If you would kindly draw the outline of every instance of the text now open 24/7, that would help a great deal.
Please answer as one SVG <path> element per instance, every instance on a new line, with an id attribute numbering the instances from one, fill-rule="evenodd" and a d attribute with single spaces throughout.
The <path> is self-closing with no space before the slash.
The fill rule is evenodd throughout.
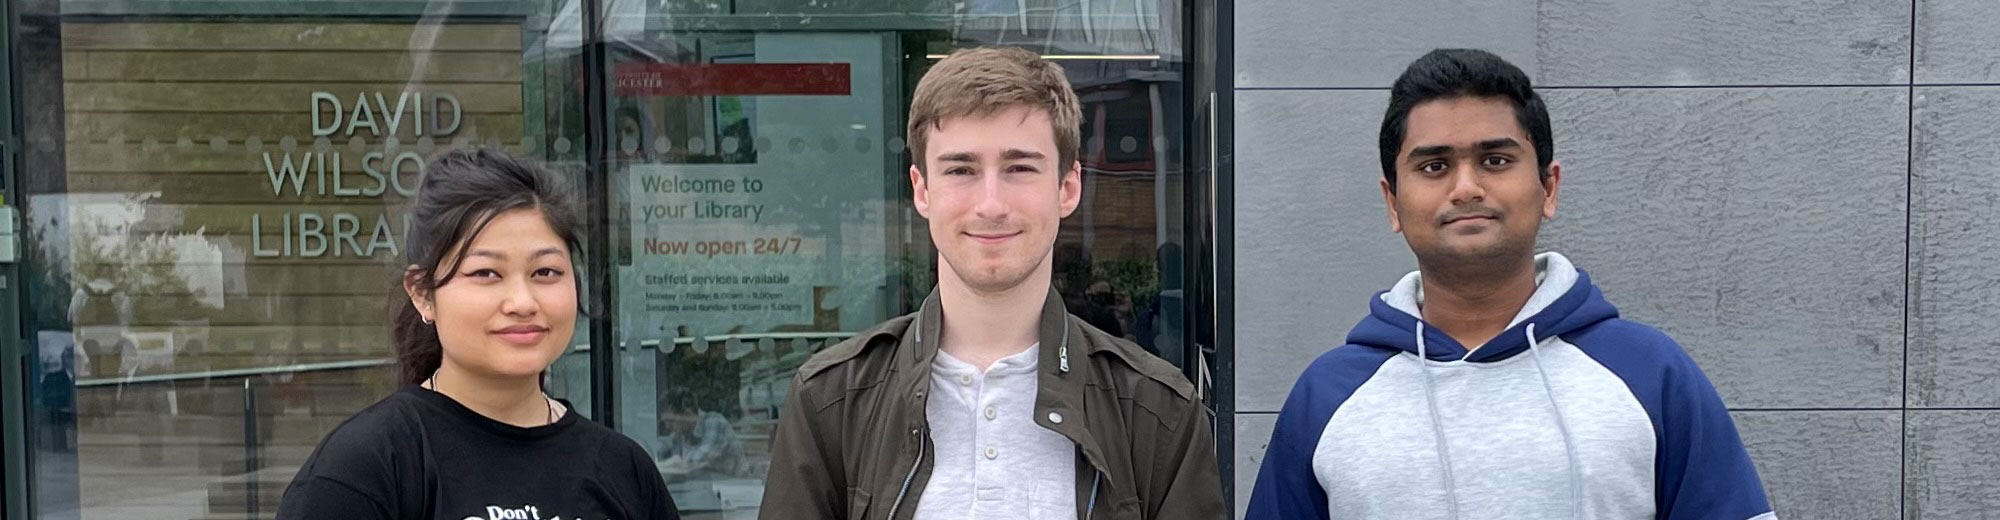
<path id="1" fill-rule="evenodd" d="M 677 241 L 650 239 L 644 240 L 642 249 L 645 254 L 654 255 L 686 255 L 690 254 L 706 257 L 741 255 L 793 255 L 799 253 L 803 240 L 799 237 L 776 237 L 772 238 L 759 238 L 748 241 L 737 240 Z"/>

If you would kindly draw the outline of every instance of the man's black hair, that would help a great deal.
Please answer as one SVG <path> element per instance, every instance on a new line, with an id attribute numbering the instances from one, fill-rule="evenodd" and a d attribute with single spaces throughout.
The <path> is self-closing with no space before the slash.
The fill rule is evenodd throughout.
<path id="1" fill-rule="evenodd" d="M 1518 122 L 1528 135 L 1536 155 L 1539 174 L 1546 182 L 1553 157 L 1553 143 L 1549 117 L 1545 104 L 1533 89 L 1530 79 L 1522 70 L 1493 53 L 1475 49 L 1436 49 L 1415 60 L 1392 85 L 1389 105 L 1382 123 L 1379 139 L 1380 157 L 1384 176 L 1392 193 L 1396 188 L 1396 163 L 1406 135 L 1408 116 L 1414 107 L 1428 101 L 1461 97 L 1502 97 L 1513 104 Z"/>

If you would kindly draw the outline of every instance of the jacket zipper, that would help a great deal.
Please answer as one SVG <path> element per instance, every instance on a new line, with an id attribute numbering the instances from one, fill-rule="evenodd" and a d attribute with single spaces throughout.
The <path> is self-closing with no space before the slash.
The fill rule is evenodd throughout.
<path id="1" fill-rule="evenodd" d="M 927 435 L 923 433 L 923 428 L 912 429 L 911 435 L 917 438 L 918 446 L 918 454 L 903 483 L 897 497 L 893 503 L 886 520 L 895 520 L 897 514 L 900 510 L 900 506 L 908 492 L 916 474 L 924 461 L 926 448 L 928 441 Z M 923 323 L 922 310 L 920 307 L 918 315 L 913 321 L 912 326 L 916 331 L 915 340 L 918 345 L 922 345 L 924 340 L 922 332 Z M 917 393 L 919 403 L 925 402 L 922 390 Z M 918 410 L 924 410 L 926 406 L 919 406 Z"/>
<path id="2" fill-rule="evenodd" d="M 889 512 L 888 519 L 894 520 L 917 472 L 924 460 L 925 452 L 924 445 L 927 440 L 919 436 L 919 445 L 918 456 L 907 474 L 900 491 Z M 920 430 L 913 430 L 913 436 L 920 435 Z"/>
<path id="3" fill-rule="evenodd" d="M 1094 472 L 1093 483 L 1090 499 L 1086 508 L 1084 520 L 1090 520 L 1094 515 L 1094 511 L 1102 476 L 1102 472 Z"/>

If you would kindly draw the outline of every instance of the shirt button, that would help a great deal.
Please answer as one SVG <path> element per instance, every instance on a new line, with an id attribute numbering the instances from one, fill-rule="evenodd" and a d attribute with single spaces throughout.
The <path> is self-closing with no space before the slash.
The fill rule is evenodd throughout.
<path id="1" fill-rule="evenodd" d="M 990 406 L 985 409 L 985 417 L 990 421 L 996 419 L 997 412 L 995 408 Z"/>
<path id="2" fill-rule="evenodd" d="M 984 455 L 987 459 L 992 460 L 997 459 L 997 448 L 993 447 L 988 447 L 985 451 Z"/>
<path id="3" fill-rule="evenodd" d="M 972 377 L 968 375 L 960 375 L 959 382 L 963 385 L 967 385 L 969 386 L 972 382 Z"/>
<path id="4" fill-rule="evenodd" d="M 1051 412 L 1048 416 L 1049 421 L 1054 424 L 1060 424 L 1063 422 L 1063 418 L 1061 414 L 1056 412 Z"/>

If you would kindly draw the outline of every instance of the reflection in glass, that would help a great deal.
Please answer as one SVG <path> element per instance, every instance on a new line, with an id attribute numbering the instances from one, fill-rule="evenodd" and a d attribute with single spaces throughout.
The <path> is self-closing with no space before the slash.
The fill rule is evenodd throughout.
<path id="1" fill-rule="evenodd" d="M 611 238 L 585 252 L 608 255 L 612 285 L 612 339 L 577 332 L 578 347 L 549 371 L 550 391 L 590 410 L 590 348 L 617 349 L 619 426 L 650 449 L 690 517 L 753 517 L 768 464 L 770 433 L 793 373 L 812 354 L 886 318 L 909 312 L 931 290 L 936 262 L 923 219 L 911 208 L 903 120 L 909 91 L 936 56 L 980 44 L 1024 45 L 1062 63 L 1084 103 L 1085 203 L 1064 225 L 1056 252 L 1059 289 L 1076 314 L 1173 362 L 1187 364 L 1179 285 L 1183 135 L 1178 2 L 1119 2 L 875 0 L 605 1 L 609 78 L 584 78 L 581 0 L 512 3 L 400 0 L 384 2 L 24 2 L 18 48 L 22 117 L 39 134 L 22 149 L 22 229 L 36 373 L 31 377 L 38 509 L 43 518 L 266 518 L 298 465 L 326 431 L 390 390 L 385 304 L 397 297 L 403 204 L 426 154 L 451 147 L 501 143 L 573 179 L 607 175 Z M 611 138 L 610 171 L 589 172 L 585 126 L 602 124 Z M 610 105 L 586 111 L 583 88 L 606 81 Z"/>
<path id="2" fill-rule="evenodd" d="M 400 296 L 404 203 L 418 185 L 426 151 L 496 139 L 523 155 L 560 136 L 565 107 L 543 94 L 577 78 L 564 51 L 542 44 L 550 30 L 543 6 L 518 2 L 506 12 L 461 16 L 456 2 L 270 2 L 214 3 L 154 2 L 17 2 L 30 29 L 19 34 L 20 106 L 34 136 L 22 151 L 24 192 L 6 202 L 21 209 L 28 309 L 23 312 L 41 369 L 31 380 L 36 511 L 47 519 L 269 518 L 286 483 L 328 430 L 395 388 L 388 367 L 387 304 Z M 587 408 L 587 378 L 566 375 L 561 365 L 550 378 L 552 392 Z"/>

